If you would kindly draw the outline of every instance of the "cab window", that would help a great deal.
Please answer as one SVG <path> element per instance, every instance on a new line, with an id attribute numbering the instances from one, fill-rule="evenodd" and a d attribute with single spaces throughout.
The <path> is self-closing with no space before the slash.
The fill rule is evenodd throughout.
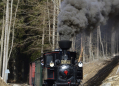
<path id="1" fill-rule="evenodd" d="M 50 65 L 50 62 L 53 61 L 53 56 L 51 55 L 47 55 L 46 58 L 46 64 L 49 65 Z"/>

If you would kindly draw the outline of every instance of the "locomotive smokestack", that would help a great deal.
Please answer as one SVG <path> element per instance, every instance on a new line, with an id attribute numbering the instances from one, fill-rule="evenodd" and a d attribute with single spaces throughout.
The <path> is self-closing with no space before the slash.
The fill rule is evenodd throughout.
<path id="1" fill-rule="evenodd" d="M 72 42 L 68 40 L 63 40 L 59 41 L 59 47 L 63 50 L 68 50 L 71 46 Z"/>
<path id="2" fill-rule="evenodd" d="M 67 54 L 67 50 L 71 47 L 72 42 L 68 40 L 62 40 L 60 41 L 59 42 L 59 46 L 62 50 L 63 54 L 62 59 L 67 60 L 68 58 Z"/>

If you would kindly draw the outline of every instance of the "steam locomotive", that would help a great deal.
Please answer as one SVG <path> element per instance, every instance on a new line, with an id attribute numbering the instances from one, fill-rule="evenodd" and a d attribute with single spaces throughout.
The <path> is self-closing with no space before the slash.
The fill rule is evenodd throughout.
<path id="1" fill-rule="evenodd" d="M 43 55 L 44 64 L 43 67 L 43 82 L 42 86 L 78 86 L 83 78 L 83 75 L 82 62 L 78 62 L 76 59 L 76 52 L 74 52 L 66 51 L 71 47 L 71 43 L 73 42 L 66 40 L 61 40 L 63 41 L 59 41 L 59 47 L 63 50 L 61 51 L 57 51 L 45 53 Z"/>

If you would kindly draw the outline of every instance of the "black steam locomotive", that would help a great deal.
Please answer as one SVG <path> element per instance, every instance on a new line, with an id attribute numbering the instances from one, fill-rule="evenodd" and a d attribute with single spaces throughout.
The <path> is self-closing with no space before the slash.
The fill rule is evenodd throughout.
<path id="1" fill-rule="evenodd" d="M 64 41 L 59 41 L 59 47 L 63 50 L 61 51 L 57 51 L 46 53 L 43 54 L 44 65 L 43 68 L 43 82 L 42 86 L 77 86 L 79 85 L 81 80 L 83 77 L 82 64 L 81 62 L 77 62 L 76 59 L 76 52 L 72 52 L 66 51 L 71 47 L 71 43 L 73 42 L 66 40 L 62 40 Z"/>

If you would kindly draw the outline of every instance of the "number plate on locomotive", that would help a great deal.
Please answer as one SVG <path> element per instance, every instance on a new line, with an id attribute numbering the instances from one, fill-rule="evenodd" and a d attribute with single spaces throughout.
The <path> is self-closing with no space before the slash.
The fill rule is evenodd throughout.
<path id="1" fill-rule="evenodd" d="M 61 60 L 61 64 L 71 64 L 71 61 L 69 60 Z"/>

